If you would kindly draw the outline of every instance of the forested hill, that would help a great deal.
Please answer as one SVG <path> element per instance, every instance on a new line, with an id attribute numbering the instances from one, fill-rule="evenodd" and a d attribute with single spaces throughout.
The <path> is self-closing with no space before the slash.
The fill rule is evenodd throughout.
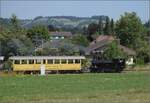
<path id="1" fill-rule="evenodd" d="M 44 25 L 46 26 L 51 25 L 58 28 L 67 28 L 65 29 L 69 28 L 67 29 L 72 28 L 81 28 L 88 25 L 88 24 L 92 23 L 96 23 L 98 22 L 100 18 L 105 20 L 107 16 L 102 15 L 100 16 L 84 17 L 67 16 L 53 16 L 45 17 L 39 16 L 35 18 L 32 20 L 20 20 L 21 26 L 27 28 L 29 28 L 35 25 Z M 7 26 L 11 25 L 10 24 L 10 19 L 4 18 L 0 18 L 0 24 Z"/>

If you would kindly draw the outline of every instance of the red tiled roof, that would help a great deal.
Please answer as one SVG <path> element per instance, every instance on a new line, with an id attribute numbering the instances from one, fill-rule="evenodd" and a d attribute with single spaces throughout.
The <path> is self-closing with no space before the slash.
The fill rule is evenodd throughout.
<path id="1" fill-rule="evenodd" d="M 113 36 L 103 35 L 101 35 L 97 37 L 96 40 L 95 40 L 89 44 L 91 45 L 95 44 L 97 42 L 107 41 L 111 41 L 115 40 Z"/>

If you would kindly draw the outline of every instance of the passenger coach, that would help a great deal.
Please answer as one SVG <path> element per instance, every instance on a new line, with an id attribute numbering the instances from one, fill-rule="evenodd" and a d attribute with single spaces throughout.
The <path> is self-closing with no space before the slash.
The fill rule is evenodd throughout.
<path id="1" fill-rule="evenodd" d="M 35 71 L 40 71 L 41 64 L 42 65 L 46 66 L 45 67 L 45 71 L 80 71 L 81 69 L 82 60 L 86 58 L 83 56 L 14 56 L 9 58 L 11 61 L 12 59 L 12 65 L 13 71 L 19 72 L 24 71 L 34 72 Z"/>

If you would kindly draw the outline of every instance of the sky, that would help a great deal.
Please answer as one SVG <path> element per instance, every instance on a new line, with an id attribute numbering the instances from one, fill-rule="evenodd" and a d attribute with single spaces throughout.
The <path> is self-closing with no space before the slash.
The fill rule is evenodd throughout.
<path id="1" fill-rule="evenodd" d="M 90 17 L 94 15 L 106 15 L 114 19 L 114 20 L 118 20 L 120 16 L 121 15 L 125 13 L 123 12 L 131 12 L 133 11 L 137 13 L 137 14 L 141 19 L 141 20 L 145 22 L 146 21 L 150 18 L 150 1 L 148 0 L 135 0 L 117 1 L 119 0 L 113 1 L 114 0 L 106 1 L 102 1 L 94 0 L 96 1 L 84 0 L 80 0 L 82 1 L 76 0 L 66 0 L 68 1 L 60 0 L 55 1 L 53 0 L 49 1 L 47 0 L 43 1 L 37 0 L 26 0 L 28 1 L 20 0 L 22 1 L 16 0 L 18 1 L 10 0 L 0 0 L 0 17 L 6 18 L 10 18 L 12 14 L 12 13 L 16 14 L 18 18 L 23 19 L 33 19 L 37 16 L 71 16 L 86 17 Z"/>

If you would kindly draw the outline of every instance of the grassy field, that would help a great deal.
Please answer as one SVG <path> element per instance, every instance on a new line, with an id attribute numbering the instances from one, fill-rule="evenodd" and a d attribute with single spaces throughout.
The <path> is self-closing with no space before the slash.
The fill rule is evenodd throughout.
<path id="1" fill-rule="evenodd" d="M 30 76 L 25 75 L 9 76 L 0 76 L 0 103 L 150 103 L 150 73 L 148 72 L 138 73 L 140 72 L 135 72 L 131 73 L 120 73 L 122 74 L 114 73 L 110 73 L 104 74 L 106 73 L 92 74 L 54 74 L 46 76 L 38 76 L 34 75 Z"/>

